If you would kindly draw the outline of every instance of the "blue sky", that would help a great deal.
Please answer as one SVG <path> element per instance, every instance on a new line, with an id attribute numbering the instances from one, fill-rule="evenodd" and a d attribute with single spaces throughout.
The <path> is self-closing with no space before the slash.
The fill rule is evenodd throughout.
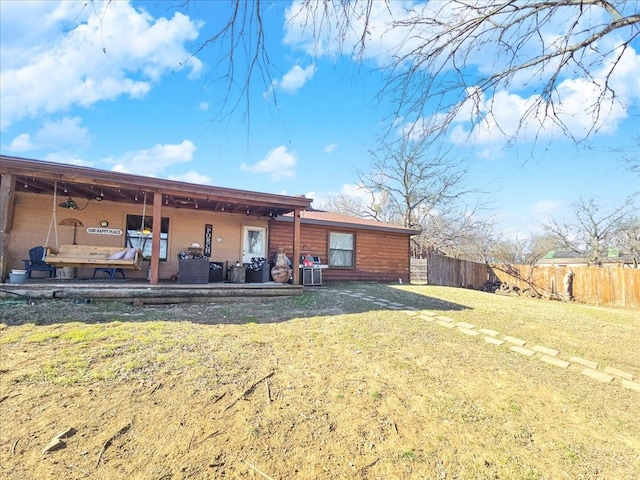
<path id="1" fill-rule="evenodd" d="M 334 39 L 326 37 L 320 47 L 286 20 L 291 2 L 270 2 L 264 18 L 274 82 L 254 83 L 250 92 L 248 114 L 244 98 L 234 110 L 225 104 L 227 83 L 219 82 L 219 51 L 213 46 L 192 55 L 220 25 L 215 23 L 226 16 L 227 2 L 191 1 L 187 8 L 173 8 L 183 2 L 133 1 L 102 2 L 1 0 L 0 4 L 1 150 L 4 154 L 248 190 L 310 196 L 318 208 L 329 195 L 355 191 L 356 169 L 365 170 L 371 159 L 369 152 L 387 129 L 391 103 L 376 96 L 385 83 L 379 68 L 388 56 L 389 36 L 379 35 L 373 24 L 369 50 L 360 62 L 336 52 Z M 639 190 L 639 179 L 624 168 L 619 149 L 637 150 L 640 106 L 640 43 L 629 52 L 617 84 L 626 102 L 588 143 L 578 145 L 551 130 L 534 146 L 525 139 L 509 144 L 490 131 L 469 136 L 464 125 L 458 125 L 445 140 L 455 154 L 469 159 L 468 187 L 484 191 L 484 200 L 491 202 L 505 232 L 523 237 L 539 228 L 542 217 L 566 215 L 571 201 L 595 194 L 605 203 L 615 203 Z M 505 92 L 495 103 L 506 123 L 527 101 L 522 92 Z M 567 83 L 573 90 L 563 108 L 574 115 L 577 130 L 583 120 L 577 107 L 588 98 L 576 76 Z M 375 12 L 380 25 L 387 21 L 385 9 Z M 398 8 L 408 2 L 395 2 Z"/>

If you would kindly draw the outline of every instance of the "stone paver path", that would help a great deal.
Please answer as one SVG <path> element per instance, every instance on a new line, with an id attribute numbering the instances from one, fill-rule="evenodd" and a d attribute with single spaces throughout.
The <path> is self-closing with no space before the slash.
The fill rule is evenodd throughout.
<path id="1" fill-rule="evenodd" d="M 541 345 L 533 345 L 525 339 L 521 339 L 508 335 L 502 335 L 497 331 L 485 328 L 478 328 L 474 325 L 464 322 L 457 322 L 452 318 L 427 310 L 420 310 L 412 306 L 386 300 L 365 295 L 360 293 L 343 290 L 338 293 L 356 298 L 370 303 L 397 311 L 401 311 L 410 316 L 415 316 L 439 326 L 459 332 L 472 337 L 481 336 L 486 343 L 497 346 L 505 346 L 514 352 L 528 357 L 535 358 L 550 365 L 565 369 L 573 364 L 584 367 L 579 373 L 594 380 L 608 384 L 619 384 L 623 387 L 640 393 L 640 383 L 634 380 L 634 374 L 606 365 L 601 371 L 597 362 L 576 356 L 571 356 L 566 360 L 557 357 L 562 353 L 556 349 Z"/>

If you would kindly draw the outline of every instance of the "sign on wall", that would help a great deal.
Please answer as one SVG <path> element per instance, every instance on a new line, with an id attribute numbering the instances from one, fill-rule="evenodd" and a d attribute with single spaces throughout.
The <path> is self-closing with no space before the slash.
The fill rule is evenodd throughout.
<path id="1" fill-rule="evenodd" d="M 95 227 L 88 227 L 86 230 L 88 234 L 99 235 L 108 235 L 121 236 L 124 232 L 120 229 L 107 228 Z"/>
<path id="2" fill-rule="evenodd" d="M 212 238 L 213 228 L 211 224 L 205 224 L 204 241 L 204 256 L 209 257 L 211 257 L 212 245 Z"/>

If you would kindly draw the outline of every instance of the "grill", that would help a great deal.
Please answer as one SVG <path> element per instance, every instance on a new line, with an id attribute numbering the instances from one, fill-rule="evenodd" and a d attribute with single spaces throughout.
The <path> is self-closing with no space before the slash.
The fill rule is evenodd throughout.
<path id="1" fill-rule="evenodd" d="M 321 262 L 320 257 L 316 256 L 309 256 L 301 256 L 299 267 L 301 271 L 301 281 L 304 286 L 317 286 L 322 285 L 322 269 L 328 268 L 328 265 L 323 265 Z"/>

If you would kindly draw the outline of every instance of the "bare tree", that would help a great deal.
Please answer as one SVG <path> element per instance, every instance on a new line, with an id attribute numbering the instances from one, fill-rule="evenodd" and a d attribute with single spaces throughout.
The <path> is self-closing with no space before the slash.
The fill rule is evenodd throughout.
<path id="1" fill-rule="evenodd" d="M 635 136 L 635 146 L 625 149 L 620 152 L 624 162 L 629 171 L 639 176 L 640 178 L 640 135 Z"/>
<path id="2" fill-rule="evenodd" d="M 526 242 L 525 252 L 522 264 L 533 265 L 539 260 L 552 250 L 559 248 L 563 245 L 555 236 L 546 234 L 535 234 L 530 236 L 530 237 Z"/>
<path id="3" fill-rule="evenodd" d="M 625 255 L 629 257 L 633 260 L 633 264 L 635 268 L 639 268 L 640 262 L 640 217 L 634 216 L 625 220 L 620 227 L 614 240 L 615 243 Z"/>
<path id="4" fill-rule="evenodd" d="M 618 93 L 614 87 L 613 77 L 632 41 L 640 35 L 640 15 L 637 2 L 589 0 L 561 0 L 520 2 L 508 0 L 479 1 L 458 0 L 450 2 L 432 2 L 408 18 L 394 23 L 391 28 L 404 27 L 409 31 L 401 46 L 416 45 L 407 52 L 402 47 L 393 65 L 392 83 L 402 115 L 411 111 L 425 113 L 425 108 L 436 101 L 440 118 L 437 125 L 444 130 L 462 115 L 472 124 L 487 128 L 496 128 L 508 136 L 514 129 L 495 114 L 496 99 L 501 92 L 516 91 L 533 87 L 537 95 L 530 97 L 520 116 L 517 133 L 530 119 L 542 129 L 554 124 L 571 137 L 575 135 L 566 122 L 569 116 L 563 114 L 562 102 L 566 93 L 559 88 L 563 81 L 574 74 L 596 92 L 590 102 L 582 106 L 592 119 L 585 136 L 597 131 L 617 105 Z M 604 39 L 616 32 L 623 38 L 612 45 Z M 495 60 L 490 64 L 478 64 L 474 58 L 486 58 L 488 53 Z"/>
<path id="5" fill-rule="evenodd" d="M 624 91 L 616 82 L 616 72 L 624 70 L 625 56 L 633 53 L 632 42 L 640 36 L 640 13 L 637 0 L 536 0 L 524 1 L 502 0 L 458 0 L 403 3 L 371 0 L 300 0 L 288 9 L 287 25 L 303 32 L 307 49 L 311 54 L 320 55 L 331 47 L 334 54 L 345 53 L 357 60 L 376 56 L 387 79 L 383 94 L 390 96 L 395 107 L 393 117 L 421 131 L 426 123 L 432 132 L 444 132 L 455 122 L 466 121 L 471 133 L 475 127 L 500 131 L 508 138 L 522 133 L 537 136 L 540 130 L 558 128 L 568 136 L 587 138 L 610 121 L 621 119 L 628 108 Z M 271 77 L 262 11 L 267 7 L 260 1 L 231 0 L 230 14 L 223 27 L 202 46 L 222 45 L 223 77 L 247 96 L 250 82 L 256 77 L 268 87 Z M 574 112 L 567 111 L 563 101 L 578 90 L 591 93 L 579 103 L 590 121 L 582 122 L 579 134 L 571 126 Z M 525 95 L 515 123 L 511 114 L 507 120 L 497 114 L 499 99 L 508 92 L 521 92 Z M 245 66 L 239 71 L 238 60 Z"/>
<path id="6" fill-rule="evenodd" d="M 346 215 L 361 217 L 363 213 L 366 209 L 363 205 L 363 199 L 355 196 L 343 193 L 328 196 L 321 204 L 321 208 L 328 211 L 340 213 Z"/>
<path id="7" fill-rule="evenodd" d="M 546 232 L 556 238 L 561 247 L 583 255 L 592 264 L 596 264 L 605 257 L 608 249 L 619 244 L 620 235 L 631 218 L 634 207 L 634 202 L 632 198 L 627 199 L 619 205 L 606 209 L 594 196 L 586 199 L 581 199 L 573 204 L 573 216 L 561 222 L 551 221 L 545 225 Z"/>
<path id="8" fill-rule="evenodd" d="M 366 172 L 358 172 L 359 187 L 355 195 L 341 194 L 330 197 L 322 205 L 323 209 L 423 230 L 421 234 L 412 238 L 412 254 L 418 258 L 432 251 L 460 258 L 484 258 L 480 252 L 479 238 L 484 238 L 492 225 L 487 216 L 488 206 L 483 202 L 469 203 L 472 195 L 480 192 L 464 188 L 464 180 L 467 173 L 466 159 L 455 158 L 432 142 L 429 138 L 416 139 L 411 136 L 406 136 L 396 141 L 382 144 L 379 150 L 371 151 L 371 161 Z"/>
<path id="9" fill-rule="evenodd" d="M 361 186 L 369 194 L 371 201 L 366 207 L 365 214 L 373 218 L 400 224 L 410 228 L 419 227 L 425 224 L 428 218 L 441 214 L 438 210 L 447 208 L 455 200 L 470 192 L 464 189 L 463 181 L 467 171 L 464 160 L 451 157 L 447 152 L 440 149 L 427 137 L 415 140 L 405 135 L 400 141 L 383 144 L 379 150 L 370 151 L 372 159 L 369 172 L 359 172 Z"/>
<path id="10" fill-rule="evenodd" d="M 528 237 L 522 238 L 499 238 L 494 240 L 490 250 L 490 263 L 504 264 L 509 265 L 533 265 L 550 251 L 561 247 L 561 243 L 553 236 L 541 234 L 533 234 Z"/>
<path id="11" fill-rule="evenodd" d="M 486 205 L 480 203 L 460 206 L 455 202 L 440 214 L 426 219 L 422 235 L 416 239 L 416 247 L 431 249 L 439 253 L 456 258 L 485 263 L 489 263 L 496 235 L 495 231 L 494 218 L 488 213 Z"/>

